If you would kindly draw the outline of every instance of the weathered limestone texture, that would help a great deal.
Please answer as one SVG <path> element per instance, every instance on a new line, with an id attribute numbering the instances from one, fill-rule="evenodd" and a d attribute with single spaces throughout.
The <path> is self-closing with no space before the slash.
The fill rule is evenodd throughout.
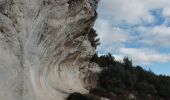
<path id="1" fill-rule="evenodd" d="M 87 93 L 89 88 L 94 85 L 93 79 L 93 75 L 92 75 L 95 70 L 95 64 L 89 62 L 89 58 L 95 53 L 95 48 L 91 46 L 91 43 L 89 42 L 87 34 L 92 27 L 96 18 L 96 7 L 99 0 L 0 0 L 0 100 L 64 100 L 70 93 L 74 92 Z"/>

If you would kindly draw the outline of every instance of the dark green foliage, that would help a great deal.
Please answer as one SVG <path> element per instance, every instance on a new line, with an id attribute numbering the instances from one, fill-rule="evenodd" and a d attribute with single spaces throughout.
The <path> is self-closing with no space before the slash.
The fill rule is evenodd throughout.
<path id="1" fill-rule="evenodd" d="M 112 100 L 170 100 L 170 77 L 168 76 L 158 75 L 154 74 L 151 70 L 147 71 L 142 68 L 143 67 L 137 66 L 133 66 L 132 61 L 127 57 L 126 56 L 123 60 L 123 63 L 120 62 L 115 60 L 110 54 L 98 57 L 98 56 L 96 53 L 90 60 L 98 64 L 103 69 L 99 76 L 98 84 L 97 88 L 93 89 L 91 89 L 90 93 L 98 96 L 109 98 Z M 134 95 L 134 98 L 130 98 L 131 93 L 132 94 Z"/>
<path id="2" fill-rule="evenodd" d="M 98 88 L 91 89 L 90 94 L 94 94 L 100 96 L 106 96 L 107 91 L 103 88 L 101 87 L 96 87 Z"/>
<path id="3" fill-rule="evenodd" d="M 129 68 L 132 67 L 132 63 L 131 59 L 130 61 L 128 57 L 124 57 L 123 62 L 124 66 Z"/>
<path id="4" fill-rule="evenodd" d="M 100 40 L 99 38 L 96 38 L 98 35 L 94 29 L 91 29 L 89 33 L 88 34 L 88 38 L 91 44 L 91 46 L 96 48 L 99 44 L 100 45 L 99 39 Z"/>
<path id="5" fill-rule="evenodd" d="M 110 54 L 98 57 L 97 53 L 91 58 L 90 62 L 96 62 L 103 69 L 101 73 L 99 75 L 98 85 L 97 87 L 90 90 L 90 96 L 87 96 L 79 94 L 71 94 L 68 98 L 67 100 L 99 100 L 98 96 L 99 97 L 104 97 L 108 98 L 112 100 L 170 100 L 170 78 L 169 76 L 159 75 L 154 74 L 151 70 L 147 71 L 142 68 L 143 67 L 137 66 L 133 66 L 132 61 L 127 57 L 124 58 L 123 62 L 116 61 Z M 134 97 L 132 96 L 130 95 L 134 95 Z"/>
<path id="6" fill-rule="evenodd" d="M 100 98 L 96 96 L 92 95 L 85 95 L 78 93 L 74 93 L 70 94 L 67 98 L 67 100 L 100 100 Z"/>
<path id="7" fill-rule="evenodd" d="M 112 57 L 110 53 L 108 55 L 104 55 L 99 57 L 98 56 L 96 53 L 91 59 L 91 62 L 94 62 L 100 65 L 100 67 L 109 67 L 109 65 L 111 65 L 115 64 L 115 60 L 114 57 Z"/>
<path id="8" fill-rule="evenodd" d="M 79 93 L 73 93 L 67 97 L 67 100 L 89 100 L 88 97 Z"/>

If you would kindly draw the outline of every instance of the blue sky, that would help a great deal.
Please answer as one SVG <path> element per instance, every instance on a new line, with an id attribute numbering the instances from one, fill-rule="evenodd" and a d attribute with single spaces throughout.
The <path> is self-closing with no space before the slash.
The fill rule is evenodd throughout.
<path id="1" fill-rule="evenodd" d="M 96 30 L 98 32 L 101 44 L 97 49 L 98 53 L 101 54 L 106 54 L 110 52 L 114 55 L 116 59 L 121 61 L 124 56 L 127 56 L 132 59 L 134 64 L 143 66 L 146 69 L 150 69 L 154 72 L 158 74 L 163 74 L 170 75 L 170 1 L 168 0 L 101 0 L 98 7 L 98 18 L 96 22 L 94 27 Z"/>

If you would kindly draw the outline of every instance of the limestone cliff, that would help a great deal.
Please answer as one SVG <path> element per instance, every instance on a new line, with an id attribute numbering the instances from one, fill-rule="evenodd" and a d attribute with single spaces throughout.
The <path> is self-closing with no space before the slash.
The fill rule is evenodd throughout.
<path id="1" fill-rule="evenodd" d="M 64 100 L 70 93 L 74 92 L 87 93 L 89 88 L 93 86 L 92 75 L 96 66 L 94 63 L 90 63 L 89 59 L 95 52 L 95 48 L 91 46 L 91 44 L 88 38 L 88 34 L 89 30 L 93 27 L 94 22 L 96 18 L 96 9 L 98 0 L 0 0 L 0 100 Z"/>

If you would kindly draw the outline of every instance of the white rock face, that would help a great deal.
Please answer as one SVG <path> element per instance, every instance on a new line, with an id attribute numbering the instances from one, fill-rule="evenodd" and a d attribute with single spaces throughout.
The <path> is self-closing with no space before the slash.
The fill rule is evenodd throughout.
<path id="1" fill-rule="evenodd" d="M 97 65 L 89 62 L 89 58 L 95 53 L 95 49 L 91 45 L 88 39 L 87 35 L 89 30 L 93 25 L 96 18 L 96 8 L 98 0 L 0 0 L 0 100 L 64 100 L 70 93 L 74 92 L 87 93 L 89 88 L 94 85 L 92 76 L 93 71 Z"/>

